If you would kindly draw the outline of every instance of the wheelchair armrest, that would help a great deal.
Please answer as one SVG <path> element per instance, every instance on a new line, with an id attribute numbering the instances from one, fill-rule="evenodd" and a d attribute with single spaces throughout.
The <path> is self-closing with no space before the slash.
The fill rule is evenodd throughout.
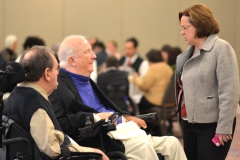
<path id="1" fill-rule="evenodd" d="M 116 159 L 127 160 L 127 158 L 125 154 L 119 151 L 114 151 L 106 153 L 109 158 L 112 159 Z"/>
<path id="2" fill-rule="evenodd" d="M 152 113 L 151 113 L 134 116 L 136 117 L 144 120 L 149 122 L 150 121 L 155 121 L 157 119 L 157 115 L 156 112 Z"/>
<path id="3" fill-rule="evenodd" d="M 70 159 L 79 160 L 77 159 L 85 160 L 96 159 L 100 159 L 102 158 L 102 154 L 94 152 L 70 152 L 70 157 L 65 157 L 65 158 L 60 155 L 54 158 L 50 158 L 50 157 L 43 153 L 41 153 L 41 158 L 44 160 L 53 160 L 66 159 Z"/>
<path id="4" fill-rule="evenodd" d="M 30 153 L 32 153 L 31 145 L 29 141 L 25 138 L 19 137 L 15 138 L 7 139 L 3 140 L 3 144 L 6 145 L 8 145 L 16 143 L 25 142 L 27 144 L 28 148 L 28 153 L 32 154 Z"/>

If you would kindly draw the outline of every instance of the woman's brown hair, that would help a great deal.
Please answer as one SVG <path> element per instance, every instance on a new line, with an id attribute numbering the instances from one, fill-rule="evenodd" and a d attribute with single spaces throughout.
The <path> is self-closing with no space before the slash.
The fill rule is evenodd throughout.
<path id="1" fill-rule="evenodd" d="M 186 9 L 181 12 L 179 12 L 179 21 L 181 21 L 182 16 L 186 16 L 190 18 L 190 22 L 196 29 L 196 35 L 198 38 L 207 37 L 212 34 L 216 34 L 220 32 L 219 26 L 213 15 L 211 11 L 206 5 L 202 4 L 195 4 L 190 7 Z"/>

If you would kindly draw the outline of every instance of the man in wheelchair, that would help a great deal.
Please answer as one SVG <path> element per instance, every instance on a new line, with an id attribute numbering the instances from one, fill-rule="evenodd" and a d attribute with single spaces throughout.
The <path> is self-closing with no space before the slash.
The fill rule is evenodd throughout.
<path id="1" fill-rule="evenodd" d="M 132 116 L 127 112 L 123 111 L 113 104 L 103 93 L 94 82 L 90 79 L 90 75 L 93 70 L 92 64 L 96 57 L 92 50 L 90 45 L 84 37 L 79 35 L 74 35 L 65 38 L 62 43 L 59 49 L 58 56 L 60 63 L 60 67 L 58 78 L 58 88 L 48 97 L 54 109 L 55 114 L 64 132 L 77 141 L 79 134 L 79 128 L 84 128 L 87 116 L 93 124 L 102 119 L 106 119 L 115 112 L 119 112 L 121 116 L 117 121 L 117 130 L 109 132 L 106 134 L 102 134 L 104 148 L 106 152 L 115 151 L 121 151 L 125 153 L 128 159 L 139 160 L 158 160 L 157 152 L 165 157 L 165 160 L 185 160 L 186 156 L 180 143 L 175 137 L 170 136 L 156 137 L 146 134 L 140 127 L 144 129 L 147 127 L 144 120 Z M 99 146 L 99 139 L 84 144 L 84 146 Z"/>
<path id="2" fill-rule="evenodd" d="M 58 84 L 57 80 L 58 70 L 58 63 L 51 50 L 45 47 L 41 46 L 35 46 L 25 52 L 22 56 L 20 62 L 26 72 L 24 82 L 21 83 L 14 89 L 5 103 L 3 114 L 16 122 L 21 126 L 28 132 L 29 132 L 34 140 L 40 151 L 44 153 L 48 156 L 52 158 L 60 155 L 63 147 L 68 148 L 72 152 L 94 152 L 102 154 L 102 159 L 107 160 L 109 159 L 103 152 L 98 149 L 80 146 L 69 137 L 65 134 L 63 132 L 55 116 L 50 103 L 48 99 L 48 95 L 52 93 L 56 89 Z"/>

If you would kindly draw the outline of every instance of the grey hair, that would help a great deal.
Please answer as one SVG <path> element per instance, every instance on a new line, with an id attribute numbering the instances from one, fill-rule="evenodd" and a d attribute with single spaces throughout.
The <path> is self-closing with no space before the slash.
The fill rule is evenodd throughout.
<path id="1" fill-rule="evenodd" d="M 75 40 L 87 41 L 85 37 L 80 35 L 72 35 L 70 36 L 65 37 L 61 44 L 59 48 L 58 55 L 59 60 L 60 64 L 61 67 L 63 63 L 64 64 L 67 64 L 68 62 L 68 58 L 71 56 L 75 56 L 76 52 L 75 47 L 74 48 L 75 43 L 79 42 Z"/>
<path id="2" fill-rule="evenodd" d="M 21 57 L 20 61 L 19 63 L 23 66 L 25 71 L 26 71 L 26 76 L 24 81 L 29 82 L 35 82 L 39 80 L 43 75 L 46 68 L 48 68 L 51 70 L 52 70 L 54 65 L 54 61 L 50 54 L 54 54 L 54 52 L 50 49 L 46 47 L 42 46 L 33 46 L 33 47 L 25 51 Z M 30 56 L 26 56 L 26 54 L 30 54 Z"/>
<path id="3" fill-rule="evenodd" d="M 5 47 L 8 48 L 12 48 L 13 44 L 17 41 L 17 37 L 14 35 L 8 35 L 7 37 L 6 35 L 5 42 Z"/>

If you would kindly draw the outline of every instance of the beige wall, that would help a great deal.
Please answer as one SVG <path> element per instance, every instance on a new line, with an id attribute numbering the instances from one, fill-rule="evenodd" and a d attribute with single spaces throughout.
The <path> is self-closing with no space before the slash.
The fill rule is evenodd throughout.
<path id="1" fill-rule="evenodd" d="M 61 40 L 64 35 L 63 23 L 64 19 L 64 8 L 63 2 L 65 1 L 57 0 L 49 1 L 45 0 L 41 0 L 36 1 L 30 0 L 3 0 L 4 2 L 3 20 L 4 22 L 1 28 L 3 27 L 3 36 L 6 36 L 8 34 L 16 34 L 19 40 L 18 47 L 18 52 L 22 51 L 22 45 L 27 35 L 34 35 L 42 37 L 46 42 L 49 47 L 54 43 Z M 1 40 L 4 40 L 4 37 L 1 37 Z"/>
<path id="2" fill-rule="evenodd" d="M 3 44 L 2 40 L 5 35 L 3 34 L 4 30 L 3 19 L 4 15 L 3 17 L 4 9 L 4 5 L 3 1 L 0 1 L 0 50 L 1 48 L 1 47 Z"/>
<path id="3" fill-rule="evenodd" d="M 238 0 L 236 0 L 235 5 L 235 13 L 234 18 L 235 16 L 235 21 L 236 21 L 234 25 L 235 25 L 235 29 L 234 32 L 236 33 L 234 38 L 235 42 L 234 47 L 236 48 L 234 48 L 236 52 L 238 57 L 239 70 L 240 72 L 240 17 L 239 19 L 240 11 L 240 1 Z"/>
<path id="4" fill-rule="evenodd" d="M 180 0 L 176 1 L 162 0 L 141 1 L 137 0 L 101 0 L 97 1 L 75 0 L 15 0 L 0 0 L 0 48 L 3 48 L 4 37 L 8 34 L 16 34 L 19 39 L 18 52 L 22 51 L 22 45 L 27 35 L 37 35 L 43 38 L 50 48 L 54 43 L 59 42 L 67 35 L 72 34 L 81 34 L 88 37 L 95 36 L 99 37 L 101 40 L 106 41 L 110 39 L 115 39 L 119 45 L 119 51 L 123 53 L 123 46 L 125 39 L 131 36 L 137 37 L 140 43 L 139 52 L 143 55 L 151 48 L 160 48 L 163 44 L 167 43 L 180 46 L 184 51 L 187 46 L 180 35 L 180 31 L 178 21 L 178 12 L 197 2 L 204 3 L 210 7 L 220 25 L 221 30 L 219 36 L 227 41 L 232 45 L 236 52 L 240 54 L 240 20 L 238 16 L 240 15 L 240 0 L 234 0 L 223 1 L 215 0 Z M 237 54 L 239 63 L 240 61 L 240 56 Z"/>

